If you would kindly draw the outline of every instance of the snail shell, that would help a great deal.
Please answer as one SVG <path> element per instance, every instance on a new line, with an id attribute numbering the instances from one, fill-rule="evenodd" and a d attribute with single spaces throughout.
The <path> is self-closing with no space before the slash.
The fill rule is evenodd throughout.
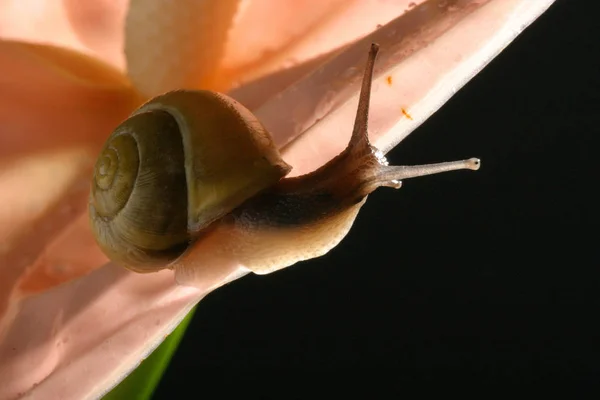
<path id="1" fill-rule="evenodd" d="M 129 268 L 139 272 L 151 272 L 164 267 L 181 255 L 194 240 L 214 221 L 225 215 L 249 198 L 280 180 L 292 169 L 283 161 L 270 136 L 263 126 L 245 107 L 225 95 L 208 91 L 174 91 L 153 99 L 141 107 L 129 118 L 116 128 L 105 144 L 95 165 L 89 205 L 91 224 L 98 243 L 109 258 L 118 260 Z"/>

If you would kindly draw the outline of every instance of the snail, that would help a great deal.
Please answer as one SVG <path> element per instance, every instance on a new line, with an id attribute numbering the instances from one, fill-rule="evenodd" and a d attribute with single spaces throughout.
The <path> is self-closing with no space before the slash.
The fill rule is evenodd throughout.
<path id="1" fill-rule="evenodd" d="M 481 162 L 475 158 L 459 161 L 417 166 L 390 166 L 381 153 L 369 143 L 367 128 L 372 76 L 378 45 L 372 44 L 363 78 L 354 128 L 348 145 L 342 152 L 320 168 L 306 175 L 285 178 L 291 168 L 282 158 L 265 128 L 245 107 L 226 95 L 209 91 L 178 90 L 166 93 L 148 101 L 117 127 L 105 144 L 96 162 L 89 201 L 89 218 L 97 243 L 112 261 L 133 271 L 145 273 L 171 268 L 181 277 L 194 274 L 194 269 L 208 268 L 211 263 L 227 261 L 237 263 L 260 275 L 327 253 L 345 237 L 369 194 L 379 187 L 399 188 L 403 179 L 461 169 L 477 170 Z M 191 248 L 194 253 L 193 267 L 179 261 Z"/>

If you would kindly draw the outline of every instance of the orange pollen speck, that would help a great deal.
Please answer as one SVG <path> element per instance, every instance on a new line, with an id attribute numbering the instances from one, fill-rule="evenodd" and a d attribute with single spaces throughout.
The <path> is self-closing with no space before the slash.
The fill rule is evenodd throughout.
<path id="1" fill-rule="evenodd" d="M 392 83 L 392 76 L 390 75 L 391 76 L 387 76 L 386 80 L 388 85 L 390 85 L 391 87 Z"/>
<path id="2" fill-rule="evenodd" d="M 406 117 L 411 120 L 413 120 L 412 116 L 407 112 L 405 108 L 401 108 L 402 114 Z"/>

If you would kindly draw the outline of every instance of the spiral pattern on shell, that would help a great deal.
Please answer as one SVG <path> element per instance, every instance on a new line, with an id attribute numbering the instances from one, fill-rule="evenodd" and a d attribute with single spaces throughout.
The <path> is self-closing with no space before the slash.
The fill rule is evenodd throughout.
<path id="1" fill-rule="evenodd" d="M 188 246 L 186 176 L 182 141 L 176 121 L 170 114 L 164 111 L 152 111 L 134 115 L 117 128 L 106 143 L 96 163 L 91 191 L 89 212 L 97 240 L 109 258 L 126 257 L 128 266 L 138 271 L 153 270 L 157 264 L 163 265 L 179 256 Z"/>

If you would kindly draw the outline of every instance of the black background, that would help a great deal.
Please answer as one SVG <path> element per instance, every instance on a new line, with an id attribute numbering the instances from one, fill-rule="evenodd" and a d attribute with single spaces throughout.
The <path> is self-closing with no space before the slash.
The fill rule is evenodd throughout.
<path id="1" fill-rule="evenodd" d="M 245 398 L 256 396 L 282 398 L 312 397 L 311 380 L 300 380 L 282 392 L 272 390 L 274 368 L 294 380 L 299 368 L 314 372 L 344 370 L 360 377 L 360 382 L 386 392 L 399 380 L 437 381 L 450 375 L 472 383 L 596 381 L 598 373 L 600 331 L 596 325 L 600 295 L 596 199 L 598 168 L 593 156 L 598 150 L 591 140 L 600 133 L 599 25 L 596 14 L 575 0 L 559 0 L 482 72 L 388 156 L 393 164 L 417 164 L 476 156 L 482 158 L 482 169 L 407 180 L 401 190 L 381 189 L 371 195 L 348 237 L 328 255 L 267 276 L 248 276 L 210 294 L 200 304 L 181 345 L 156 392 L 155 399 L 171 398 L 177 393 L 200 398 L 222 397 L 232 389 L 242 389 Z M 394 371 L 387 380 L 371 381 L 369 369 Z M 257 382 L 240 388 L 239 380 L 247 377 Z M 353 388 L 358 381 L 349 381 L 335 390 Z M 217 390 L 221 395 L 205 395 Z"/>

